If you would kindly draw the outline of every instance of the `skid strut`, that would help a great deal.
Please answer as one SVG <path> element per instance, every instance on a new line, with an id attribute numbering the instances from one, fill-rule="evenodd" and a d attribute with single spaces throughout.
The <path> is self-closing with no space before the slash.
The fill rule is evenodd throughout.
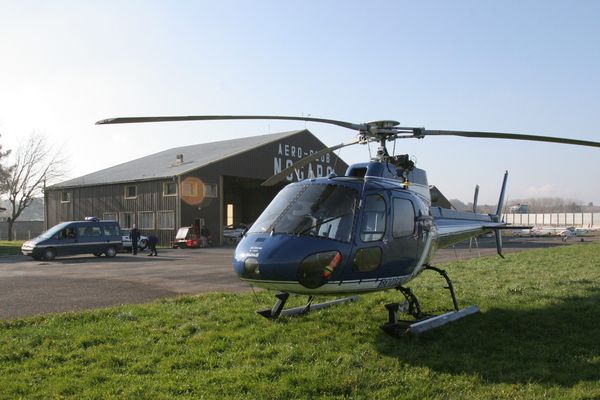
<path id="1" fill-rule="evenodd" d="M 452 299 L 454 310 L 440 315 L 433 316 L 424 314 L 416 297 L 410 288 L 400 286 L 396 288 L 403 294 L 406 299 L 404 303 L 396 303 L 386 304 L 385 306 L 388 311 L 388 322 L 380 328 L 392 336 L 400 336 L 406 334 L 413 334 L 417 335 L 459 319 L 471 314 L 479 312 L 478 306 L 474 305 L 463 309 L 459 309 L 458 304 L 452 283 L 446 271 L 440 269 L 426 264 L 425 269 L 434 271 L 440 274 L 446 281 L 447 285 L 445 288 L 449 290 Z M 398 320 L 397 315 L 399 311 L 409 314 L 416 319 L 412 321 Z"/>
<path id="2" fill-rule="evenodd" d="M 307 305 L 288 309 L 284 309 L 285 304 L 289 297 L 289 293 L 285 292 L 281 292 L 275 295 L 277 300 L 274 306 L 270 309 L 265 309 L 257 311 L 258 314 L 270 319 L 275 319 L 280 316 L 289 315 L 287 316 L 302 315 L 314 310 L 325 308 L 334 305 L 358 300 L 358 296 L 354 296 L 313 304 L 312 303 L 314 296 L 309 296 L 306 304 Z"/>

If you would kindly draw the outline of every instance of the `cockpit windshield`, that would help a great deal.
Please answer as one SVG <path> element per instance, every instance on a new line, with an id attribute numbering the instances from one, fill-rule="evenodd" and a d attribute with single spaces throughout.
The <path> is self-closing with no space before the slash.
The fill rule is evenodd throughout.
<path id="1" fill-rule="evenodd" d="M 346 242 L 350 241 L 358 196 L 356 190 L 345 186 L 328 184 L 309 184 L 305 185 L 289 185 L 280 192 L 252 226 L 248 233 L 262 233 L 267 232 L 317 236 Z"/>

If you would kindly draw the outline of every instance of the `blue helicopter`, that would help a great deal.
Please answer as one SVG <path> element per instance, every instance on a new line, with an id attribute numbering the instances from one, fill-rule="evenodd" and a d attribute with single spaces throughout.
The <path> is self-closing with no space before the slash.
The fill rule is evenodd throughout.
<path id="1" fill-rule="evenodd" d="M 294 120 L 332 124 L 357 131 L 355 140 L 324 149 L 306 157 L 264 182 L 265 186 L 274 185 L 320 156 L 349 145 L 377 142 L 379 146 L 376 156 L 368 162 L 351 165 L 343 176 L 332 175 L 319 178 L 311 178 L 285 186 L 272 201 L 243 237 L 235 251 L 233 267 L 240 279 L 254 286 L 277 291 L 275 306 L 258 312 L 268 318 L 305 313 L 334 304 L 356 300 L 358 294 L 394 289 L 401 291 L 405 301 L 387 304 L 389 319 L 382 329 L 393 335 L 409 333 L 418 334 L 479 311 L 477 305 L 459 309 L 452 283 L 447 273 L 430 264 L 437 249 L 447 247 L 484 233 L 494 232 L 498 254 L 502 256 L 502 230 L 522 228 L 508 225 L 501 220 L 508 173 L 504 177 L 495 214 L 482 214 L 475 212 L 463 212 L 437 206 L 436 193 L 430 190 L 425 171 L 416 167 L 408 155 L 389 155 L 386 146 L 387 142 L 405 138 L 423 138 L 431 136 L 454 136 L 537 141 L 600 147 L 600 143 L 573 139 L 508 133 L 435 130 L 402 126 L 396 121 L 377 121 L 360 124 L 322 118 L 283 116 L 210 116 L 131 117 L 102 120 L 96 124 L 205 120 L 265 119 Z M 424 313 L 416 296 L 406 284 L 426 270 L 437 272 L 445 279 L 452 299 L 453 311 L 433 316 Z M 306 306 L 284 309 L 290 294 L 309 295 Z M 313 305 L 314 296 L 341 296 L 351 296 Z M 406 321 L 397 319 L 399 311 L 410 314 L 414 320 Z"/>

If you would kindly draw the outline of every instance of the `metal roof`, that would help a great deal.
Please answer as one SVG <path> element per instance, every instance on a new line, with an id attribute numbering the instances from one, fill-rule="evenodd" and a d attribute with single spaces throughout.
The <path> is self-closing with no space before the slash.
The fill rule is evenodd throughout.
<path id="1" fill-rule="evenodd" d="M 49 186 L 48 189 L 95 185 L 158 179 L 180 175 L 215 162 L 256 148 L 275 141 L 303 132 L 307 132 L 312 135 L 308 130 L 298 130 L 236 139 L 185 146 L 169 149 L 82 176 Z M 183 155 L 183 162 L 178 162 L 176 158 L 179 154 Z"/>

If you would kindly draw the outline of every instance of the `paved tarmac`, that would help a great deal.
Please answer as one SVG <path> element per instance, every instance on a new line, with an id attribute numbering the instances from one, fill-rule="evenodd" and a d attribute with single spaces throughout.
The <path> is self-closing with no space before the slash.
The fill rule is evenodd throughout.
<path id="1" fill-rule="evenodd" d="M 121 253 L 114 258 L 87 256 L 76 256 L 49 261 L 34 261 L 30 258 L 18 255 L 0 257 L 0 319 L 11 319 L 41 314 L 89 309 L 114 305 L 147 302 L 159 298 L 207 292 L 234 292 L 251 290 L 249 286 L 240 281 L 231 268 L 233 248 L 211 248 L 207 249 L 161 249 L 158 257 L 149 257 L 143 253 L 136 256 Z M 496 254 L 495 238 L 479 238 L 477 247 L 464 243 L 453 248 L 438 250 L 434 264 L 456 260 Z M 578 243 L 572 239 L 565 244 L 558 238 L 504 238 L 505 253 L 537 248 L 560 246 Z M 600 238 L 585 238 L 586 242 Z"/>
<path id="2" fill-rule="evenodd" d="M 33 315 L 95 308 L 130 303 L 141 303 L 164 297 L 215 291 L 225 291 L 229 292 L 251 290 L 248 286 L 239 280 L 231 268 L 233 249 L 227 248 L 210 249 L 159 249 L 159 257 L 148 257 L 145 252 L 135 256 L 121 253 L 114 258 L 98 257 L 83 255 L 57 259 L 53 261 L 35 261 L 28 257 L 18 255 L 0 257 L 0 319 L 9 319 Z"/>

